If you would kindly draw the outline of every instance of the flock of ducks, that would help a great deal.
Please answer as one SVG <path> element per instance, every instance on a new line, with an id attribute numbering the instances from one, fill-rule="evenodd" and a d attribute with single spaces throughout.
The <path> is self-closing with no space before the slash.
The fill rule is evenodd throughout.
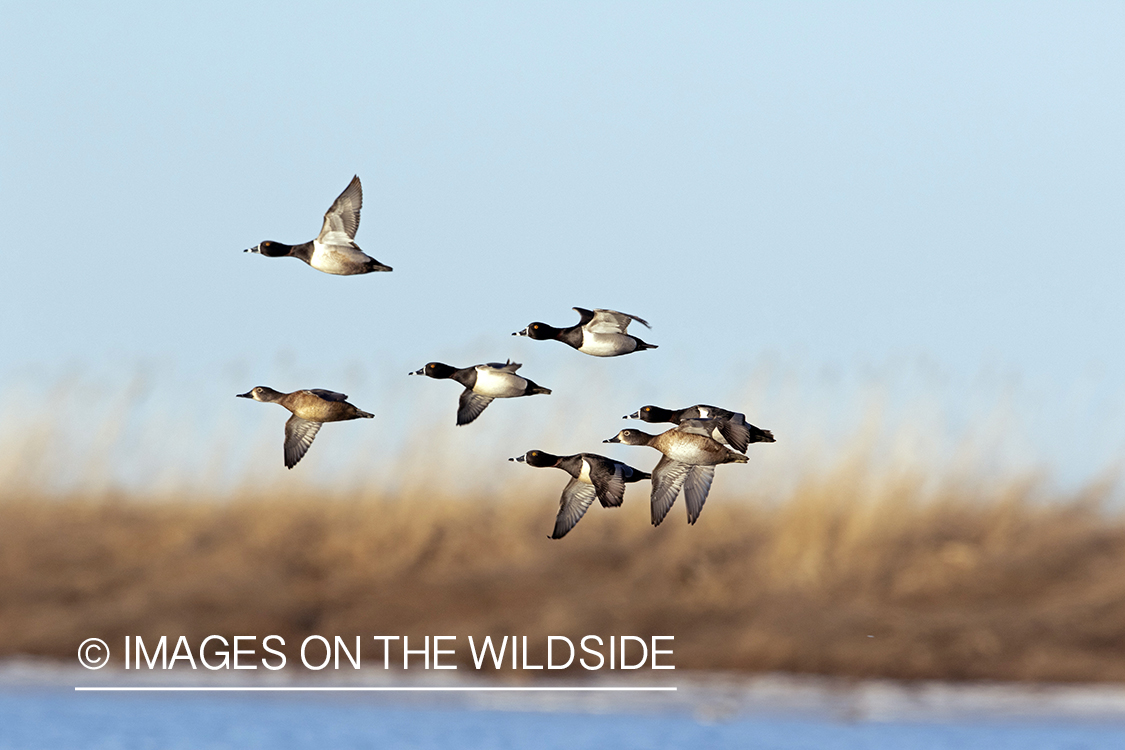
<path id="1" fill-rule="evenodd" d="M 604 508 L 621 506 L 627 484 L 651 479 L 651 519 L 653 526 L 661 524 L 682 490 L 685 497 L 689 524 L 697 522 L 719 464 L 746 463 L 749 444 L 775 441 L 771 432 L 748 423 L 742 413 L 702 404 L 675 410 L 648 405 L 622 418 L 676 425 L 656 436 L 635 428 L 624 429 L 602 442 L 651 447 L 663 454 L 651 474 L 593 452 L 562 456 L 536 450 L 508 460 L 540 468 L 560 468 L 572 477 L 563 491 L 551 539 L 563 538 L 578 522 L 596 498 Z M 272 257 L 296 257 L 321 272 L 342 276 L 393 270 L 363 252 L 354 241 L 362 206 L 362 187 L 357 175 L 326 212 L 320 233 L 314 240 L 296 245 L 267 240 L 245 251 Z M 285 426 L 284 456 L 286 468 L 292 469 L 306 453 L 323 423 L 375 417 L 347 401 L 347 395 L 319 388 L 283 393 L 260 385 L 237 397 L 281 405 L 292 413 Z M 472 423 L 494 399 L 549 394 L 551 390 L 517 374 L 522 365 L 511 361 L 458 368 L 434 361 L 409 374 L 454 381 L 464 387 L 459 400 L 456 421 L 458 427 Z M 626 331 L 633 321 L 652 328 L 640 317 L 606 309 L 573 308 L 580 317 L 579 323 L 562 329 L 537 321 L 512 334 L 538 340 L 556 339 L 589 356 L 612 357 L 657 348 Z"/>

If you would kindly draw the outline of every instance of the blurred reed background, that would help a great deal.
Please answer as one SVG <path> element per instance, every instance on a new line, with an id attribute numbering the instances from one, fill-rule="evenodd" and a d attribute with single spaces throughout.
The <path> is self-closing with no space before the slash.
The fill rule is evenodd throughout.
<path id="1" fill-rule="evenodd" d="M 328 424 L 293 472 L 282 467 L 283 408 L 233 399 L 255 383 L 235 364 L 214 387 L 159 368 L 138 368 L 127 377 L 14 375 L 0 394 L 0 656 L 33 655 L 70 660 L 79 641 L 94 635 L 119 644 L 122 636 L 280 634 L 291 644 L 310 634 L 523 635 L 542 645 L 548 635 L 675 635 L 676 668 L 919 678 L 1034 680 L 1125 680 L 1125 526 L 1120 503 L 1120 394 L 1107 385 L 1077 385 L 1054 413 L 1035 414 L 1036 399 L 1003 376 L 984 376 L 967 389 L 920 361 L 836 372 L 765 360 L 742 368 L 742 389 L 716 395 L 654 397 L 651 382 L 614 383 L 564 368 L 544 384 L 583 382 L 585 401 L 554 397 L 497 401 L 469 428 L 452 426 L 458 387 L 413 377 L 384 384 L 360 366 L 343 367 L 330 383 L 378 416 L 375 421 Z M 778 443 L 750 446 L 750 465 L 721 467 L 698 525 L 687 527 L 682 497 L 661 528 L 648 523 L 648 484 L 629 486 L 621 509 L 593 508 L 565 540 L 547 540 L 566 475 L 507 462 L 532 447 L 559 453 L 600 452 L 650 471 L 659 454 L 649 449 L 603 445 L 644 402 L 679 408 L 698 400 L 742 409 L 753 423 L 775 431 Z"/>

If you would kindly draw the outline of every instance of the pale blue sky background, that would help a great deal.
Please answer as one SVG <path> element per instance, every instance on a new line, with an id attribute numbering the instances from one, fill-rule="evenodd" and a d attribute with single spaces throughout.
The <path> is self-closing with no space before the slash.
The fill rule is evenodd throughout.
<path id="1" fill-rule="evenodd" d="M 619 409 L 734 399 L 756 421 L 795 441 L 815 430 L 817 408 L 835 409 L 876 380 L 911 403 L 929 393 L 953 425 L 973 418 L 968 405 L 1009 398 L 1017 436 L 1034 456 L 1093 471 L 1125 449 L 1125 350 L 1122 346 L 1125 207 L 1125 6 L 1118 3 L 642 3 L 419 3 L 10 5 L 0 28 L 0 231 L 6 239 L 0 281 L 0 370 L 9 418 L 29 418 L 45 389 L 71 378 L 100 385 L 74 400 L 82 409 L 140 371 L 150 375 L 138 392 L 181 436 L 255 427 L 231 440 L 280 461 L 281 415 L 231 397 L 255 384 L 345 389 L 357 404 L 381 414 L 381 440 L 393 441 L 436 413 L 450 430 L 457 391 L 452 385 L 404 377 L 433 358 L 459 365 L 511 357 L 554 393 L 554 403 L 494 403 L 467 441 L 487 437 L 511 455 L 528 422 L 598 407 L 613 411 L 549 450 L 590 450 L 621 426 Z M 317 234 L 323 213 L 354 173 L 362 178 L 366 200 L 357 242 L 395 272 L 345 278 L 319 274 L 294 259 L 270 260 L 240 252 L 266 238 L 299 243 Z M 569 325 L 574 305 L 620 309 L 649 319 L 658 350 L 614 360 L 586 359 L 559 344 L 508 337 L 534 319 Z M 201 446 L 168 445 L 147 463 L 178 462 Z M 777 399 L 803 406 L 804 428 L 790 427 Z M 309 457 L 329 452 L 326 429 Z M 601 395 L 581 400 L 589 382 Z"/>

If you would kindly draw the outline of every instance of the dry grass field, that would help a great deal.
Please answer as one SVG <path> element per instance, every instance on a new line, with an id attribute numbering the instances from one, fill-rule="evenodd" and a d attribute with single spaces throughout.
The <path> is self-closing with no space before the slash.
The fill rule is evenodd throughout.
<path id="1" fill-rule="evenodd" d="M 674 635 L 677 669 L 790 672 L 869 677 L 1061 681 L 1125 681 L 1125 518 L 1106 509 L 1110 484 L 1065 497 L 1051 496 L 1035 478 L 994 482 L 935 482 L 931 477 L 868 467 L 861 462 L 841 465 L 772 498 L 712 497 L 696 527 L 686 526 L 681 498 L 662 527 L 648 525 L 647 484 L 630 487 L 620 510 L 596 507 L 564 540 L 548 540 L 558 492 L 482 497 L 415 494 L 380 497 L 303 490 L 292 494 L 239 492 L 235 497 L 40 497 L 27 490 L 0 501 L 0 656 L 27 654 L 72 660 L 77 643 L 92 634 L 118 644 L 125 635 L 186 635 L 193 643 L 210 634 L 278 634 L 297 643 L 304 635 L 527 635 L 534 645 L 553 635 Z"/>

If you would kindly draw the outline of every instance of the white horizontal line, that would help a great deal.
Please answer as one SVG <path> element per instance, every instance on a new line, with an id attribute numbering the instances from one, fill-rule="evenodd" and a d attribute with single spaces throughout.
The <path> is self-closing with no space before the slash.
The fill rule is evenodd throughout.
<path id="1" fill-rule="evenodd" d="M 555 687 L 460 686 L 456 687 L 406 686 L 242 686 L 99 686 L 85 687 L 75 686 L 74 691 L 107 692 L 444 692 L 671 692 L 676 691 L 677 687 L 653 686 L 634 687 L 616 686 L 586 687 L 565 686 Z"/>

